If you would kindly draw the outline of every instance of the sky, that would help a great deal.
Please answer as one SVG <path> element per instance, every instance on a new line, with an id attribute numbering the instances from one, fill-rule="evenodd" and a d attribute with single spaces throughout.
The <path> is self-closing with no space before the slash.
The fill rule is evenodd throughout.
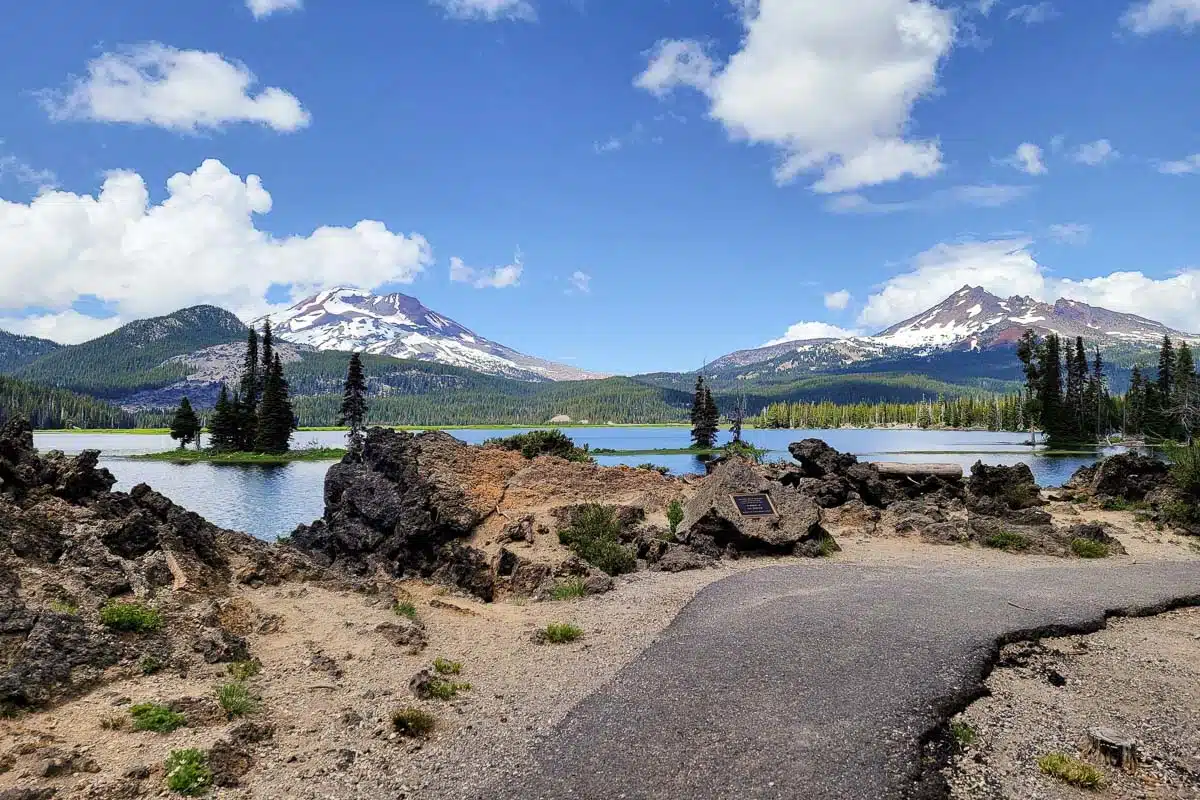
<path id="1" fill-rule="evenodd" d="M 492 340 L 540 357 L 615 374 L 694 369 L 724 353 L 776 341 L 875 332 L 937 303 L 965 284 L 1047 300 L 1067 297 L 1200 332 L 1200 99 L 1200 0 L 838 0 L 147 0 L 46 0 L 9 7 L 0 42 L 0 328 L 73 344 L 129 321 L 200 303 L 220 304 L 247 320 L 337 285 L 403 292 Z"/>

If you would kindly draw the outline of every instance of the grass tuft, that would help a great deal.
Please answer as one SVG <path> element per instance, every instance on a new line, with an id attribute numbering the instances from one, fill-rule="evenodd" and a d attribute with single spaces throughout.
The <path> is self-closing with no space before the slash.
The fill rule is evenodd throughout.
<path id="1" fill-rule="evenodd" d="M 412 707 L 406 707 L 394 711 L 392 715 L 392 726 L 394 731 L 403 736 L 413 738 L 423 738 L 429 735 L 436 726 L 436 717 L 420 709 Z"/>
<path id="2" fill-rule="evenodd" d="M 433 663 L 434 670 L 441 675 L 456 675 L 461 674 L 463 667 L 462 663 L 445 659 L 441 657 L 436 657 Z"/>
<path id="3" fill-rule="evenodd" d="M 415 620 L 417 616 L 417 609 L 414 603 L 410 601 L 398 601 L 393 605 L 393 610 L 397 615 L 406 617 Z"/>
<path id="4" fill-rule="evenodd" d="M 567 546 L 583 560 L 613 576 L 634 571 L 636 567 L 636 558 L 632 550 L 620 543 L 621 526 L 613 506 L 590 503 L 578 507 L 572 513 L 569 526 L 559 531 L 558 536 L 561 543 Z"/>
<path id="5" fill-rule="evenodd" d="M 176 793 L 188 796 L 197 796 L 206 793 L 212 783 L 213 775 L 208 763 L 207 755 L 204 751 L 193 748 L 171 751 L 164 763 L 167 788 Z"/>
<path id="6" fill-rule="evenodd" d="M 983 541 L 984 546 L 1011 552 L 1019 552 L 1028 549 L 1031 543 L 1029 538 L 1022 534 L 1011 531 L 1001 531 L 986 537 Z"/>
<path id="7" fill-rule="evenodd" d="M 187 721 L 184 715 L 174 711 L 163 705 L 155 703 L 140 703 L 130 707 L 129 711 L 133 729 L 137 731 L 148 731 L 160 733 L 168 733 L 186 725 Z"/>
<path id="8" fill-rule="evenodd" d="M 128 728 L 130 721 L 128 717 L 118 714 L 109 714 L 100 718 L 100 728 L 107 730 L 123 730 Z"/>
<path id="9" fill-rule="evenodd" d="M 585 582 L 584 578 L 570 578 L 555 585 L 550 591 L 551 600 L 562 601 L 580 598 L 586 596 Z"/>
<path id="10" fill-rule="evenodd" d="M 569 643 L 577 640 L 583 636 L 584 632 L 581 628 L 569 623 L 549 623 L 542 631 L 542 638 L 549 643 L 558 644 Z"/>
<path id="11" fill-rule="evenodd" d="M 260 701 L 243 682 L 236 681 L 219 685 L 216 689 L 216 697 L 219 704 L 229 717 L 234 718 L 256 713 L 260 707 Z"/>
<path id="12" fill-rule="evenodd" d="M 1080 558 L 1088 559 L 1105 558 L 1109 556 L 1110 552 L 1108 544 L 1084 538 L 1077 538 L 1072 541 L 1071 549 L 1073 553 Z"/>
<path id="13" fill-rule="evenodd" d="M 80 610 L 78 605 L 70 601 L 59 599 L 54 599 L 49 604 L 50 610 L 56 613 L 75 616 L 79 616 Z"/>
<path id="14" fill-rule="evenodd" d="M 959 720 L 951 721 L 950 731 L 959 747 L 964 748 L 968 747 L 976 742 L 978 738 L 978 734 L 975 728 L 967 722 Z"/>
<path id="15" fill-rule="evenodd" d="M 451 681 L 438 678 L 433 678 L 428 685 L 428 696 L 435 699 L 446 701 L 453 699 L 462 691 L 469 691 L 471 688 L 471 684 Z"/>
<path id="16" fill-rule="evenodd" d="M 236 682 L 243 682 L 261 673 L 262 667 L 261 662 L 256 659 L 251 660 L 234 662 L 228 665 L 228 673 Z"/>
<path id="17" fill-rule="evenodd" d="M 149 676 L 161 671 L 165 665 L 163 661 L 153 654 L 148 653 L 139 660 L 139 667 L 143 675 Z"/>
<path id="18" fill-rule="evenodd" d="M 1063 753 L 1055 752 L 1040 757 L 1037 763 L 1043 773 L 1074 786 L 1086 789 L 1101 789 L 1105 784 L 1105 779 L 1103 773 L 1095 767 Z"/>
<path id="19" fill-rule="evenodd" d="M 159 611 L 140 602 L 125 602 L 113 600 L 109 600 L 100 610 L 99 614 L 102 624 L 115 630 L 127 632 L 144 633 L 160 629 L 163 624 L 162 616 Z"/>

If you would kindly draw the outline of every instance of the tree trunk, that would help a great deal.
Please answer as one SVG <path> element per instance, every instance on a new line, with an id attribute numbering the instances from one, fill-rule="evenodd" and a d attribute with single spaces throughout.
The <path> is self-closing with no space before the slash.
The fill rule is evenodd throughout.
<path id="1" fill-rule="evenodd" d="M 1135 772 L 1138 765 L 1138 754 L 1136 742 L 1132 739 L 1114 730 L 1105 728 L 1097 728 L 1088 731 L 1084 752 L 1088 755 L 1098 756 L 1109 763 L 1129 773 Z"/>
<path id="2" fill-rule="evenodd" d="M 963 468 L 956 464 L 920 464 L 885 462 L 872 462 L 872 466 L 883 476 L 918 478 L 932 476 L 950 480 L 960 480 L 963 476 Z"/>

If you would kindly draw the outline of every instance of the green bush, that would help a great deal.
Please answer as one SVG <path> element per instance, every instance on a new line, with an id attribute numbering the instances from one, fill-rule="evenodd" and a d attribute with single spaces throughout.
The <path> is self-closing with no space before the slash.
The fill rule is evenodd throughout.
<path id="1" fill-rule="evenodd" d="M 549 643 L 558 644 L 569 643 L 577 640 L 582 637 L 584 633 L 582 629 L 570 623 L 549 623 L 541 632 L 543 639 Z"/>
<path id="2" fill-rule="evenodd" d="M 1110 553 L 1109 546 L 1102 542 L 1084 538 L 1075 538 L 1071 544 L 1072 552 L 1078 557 L 1087 559 L 1104 558 L 1108 557 Z"/>
<path id="3" fill-rule="evenodd" d="M 968 747 L 977 741 L 978 735 L 974 727 L 965 721 L 956 720 L 951 723 L 950 728 L 952 734 L 957 744 L 962 748 Z"/>
<path id="4" fill-rule="evenodd" d="M 433 663 L 434 670 L 441 675 L 456 675 L 461 674 L 463 667 L 462 663 L 445 659 L 441 657 L 436 657 Z"/>
<path id="5" fill-rule="evenodd" d="M 576 508 L 572 514 L 569 527 L 559 531 L 559 540 L 585 561 L 612 576 L 634 571 L 636 567 L 636 557 L 630 548 L 623 546 L 620 542 L 621 527 L 613 507 L 596 504 L 586 504 Z"/>
<path id="6" fill-rule="evenodd" d="M 983 541 L 984 546 L 991 548 L 1014 552 L 1024 551 L 1031 545 L 1030 539 L 1022 534 L 1011 531 L 1002 531 L 986 537 Z"/>
<path id="7" fill-rule="evenodd" d="M 1040 495 L 1037 487 L 1027 483 L 1012 484 L 1003 492 L 1003 499 L 1008 506 L 1013 509 L 1023 509 L 1035 504 Z"/>
<path id="8" fill-rule="evenodd" d="M 1100 789 L 1106 784 L 1103 774 L 1096 768 L 1077 759 L 1062 753 L 1055 752 L 1040 757 L 1037 762 L 1042 772 L 1072 785 L 1086 789 Z"/>
<path id="9" fill-rule="evenodd" d="M 667 518 L 670 528 L 670 532 L 673 536 L 677 533 L 678 527 L 684 517 L 684 509 L 682 503 L 679 499 L 675 499 L 670 502 L 667 512 Z"/>
<path id="10" fill-rule="evenodd" d="M 435 677 L 429 681 L 427 691 L 429 697 L 440 700 L 447 701 L 453 699 L 462 691 L 469 691 L 471 688 L 471 684 L 451 681 Z"/>
<path id="11" fill-rule="evenodd" d="M 229 664 L 228 672 L 235 681 L 243 682 L 257 675 L 261 672 L 262 667 L 261 662 L 254 658 L 253 660 L 239 661 Z"/>
<path id="12" fill-rule="evenodd" d="M 571 461 L 589 463 L 593 461 L 586 446 L 582 448 L 576 447 L 573 441 L 559 430 L 538 430 L 503 438 L 495 438 L 484 441 L 484 447 L 495 447 L 511 451 L 519 452 L 526 458 L 531 459 L 544 455 L 556 456 Z"/>
<path id="13" fill-rule="evenodd" d="M 1183 499 L 1179 499 L 1166 504 L 1161 511 L 1164 521 L 1176 525 L 1182 526 L 1200 524 L 1200 503 L 1192 502 Z"/>
<path id="14" fill-rule="evenodd" d="M 1183 493 L 1194 501 L 1200 502 L 1200 442 L 1193 442 L 1189 445 L 1167 442 L 1164 446 L 1164 452 L 1170 464 L 1170 473 L 1177 486 Z"/>
<path id="15" fill-rule="evenodd" d="M 244 683 L 236 681 L 219 685 L 216 689 L 216 697 L 219 704 L 229 717 L 234 718 L 256 713 L 260 707 L 260 701 Z"/>
<path id="16" fill-rule="evenodd" d="M 722 448 L 724 457 L 739 457 L 751 460 L 756 463 L 760 463 L 764 455 L 769 451 L 758 448 L 744 441 L 731 441 Z"/>
<path id="17" fill-rule="evenodd" d="M 392 727 L 400 735 L 412 738 L 419 738 L 428 736 L 436 726 L 436 717 L 418 708 L 409 707 L 396 710 L 392 715 Z"/>
<path id="18" fill-rule="evenodd" d="M 139 660 L 139 667 L 143 675 L 151 675 L 160 671 L 165 665 L 163 661 L 153 654 L 148 653 Z"/>
<path id="19" fill-rule="evenodd" d="M 110 599 L 100 610 L 99 614 L 101 622 L 106 626 L 119 631 L 142 633 L 158 630 L 162 627 L 163 620 L 159 611 L 139 602 L 123 602 Z"/>
<path id="20" fill-rule="evenodd" d="M 565 580 L 555 585 L 550 591 L 550 596 L 552 600 L 561 601 L 580 598 L 586 596 L 585 579 L 576 577 Z"/>
<path id="21" fill-rule="evenodd" d="M 417 609 L 414 603 L 410 601 L 397 601 L 393 607 L 393 611 L 397 614 L 412 619 L 416 619 L 417 615 Z"/>
<path id="22" fill-rule="evenodd" d="M 163 705 L 155 703 L 141 703 L 131 706 L 129 710 L 132 721 L 133 729 L 137 731 L 149 731 L 161 733 L 168 733 L 186 725 L 186 716 L 174 711 Z"/>
<path id="23" fill-rule="evenodd" d="M 208 764 L 207 753 L 198 749 L 172 750 L 164 762 L 167 786 L 171 791 L 188 796 L 196 796 L 204 794 L 212 784 L 212 773 Z"/>

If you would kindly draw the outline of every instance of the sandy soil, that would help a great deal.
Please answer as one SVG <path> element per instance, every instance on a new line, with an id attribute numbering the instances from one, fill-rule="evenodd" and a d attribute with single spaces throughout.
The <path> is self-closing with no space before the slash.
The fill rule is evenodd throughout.
<path id="1" fill-rule="evenodd" d="M 256 718 L 276 725 L 275 739 L 255 748 L 256 763 L 239 788 L 214 791 L 216 797 L 291 798 L 391 797 L 436 800 L 465 797 L 524 762 L 524 754 L 578 703 L 647 647 L 700 588 L 736 572 L 789 561 L 751 558 L 678 575 L 644 572 L 621 578 L 609 594 L 566 602 L 484 604 L 448 595 L 435 586 L 409 582 L 396 590 L 410 594 L 428 631 L 429 646 L 417 656 L 387 642 L 374 628 L 396 620 L 390 596 L 367 596 L 298 585 L 243 591 L 228 612 L 228 625 L 247 638 L 263 669 L 251 682 L 265 706 Z M 194 718 L 189 726 L 166 735 L 102 729 L 104 718 L 126 716 L 129 702 L 213 697 L 214 686 L 228 678 L 222 665 L 213 665 L 181 674 L 127 675 L 57 708 L 0 723 L 0 787 L 55 787 L 60 798 L 154 797 L 163 791 L 162 760 L 172 749 L 209 746 L 233 726 L 214 711 L 210 725 Z M 835 561 L 919 567 L 958 563 L 1062 564 L 1061 559 L 1014 555 L 977 548 L 926 545 L 915 538 L 843 535 Z M 1105 519 L 1129 531 L 1120 537 L 1131 554 L 1111 561 L 1200 558 L 1185 538 L 1161 534 L 1125 513 L 1086 510 L 1077 519 Z M 461 677 L 473 687 L 451 701 L 415 701 L 409 694 L 409 680 L 439 656 L 463 663 Z M 398 737 L 390 727 L 391 712 L 401 706 L 419 706 L 437 715 L 439 727 L 427 741 Z M 50 778 L 42 777 L 49 748 L 77 752 L 100 770 Z M 583 628 L 586 636 L 571 645 L 538 645 L 530 634 L 550 622 L 571 622 Z M 1124 661 L 1148 681 L 1165 668 L 1142 669 L 1142 658 Z M 1067 797 L 1072 795 L 1018 794 L 960 795 L 964 797 Z M 1074 737 L 1082 723 L 1066 717 L 1063 730 Z M 1200 697 L 1194 694 L 1188 707 L 1180 697 L 1179 708 L 1200 708 Z M 1087 708 L 1092 695 L 1079 693 L 1079 708 Z M 1200 693 L 1200 676 L 1191 672 L 1192 690 Z M 1149 649 L 1155 659 L 1178 656 Z M 1200 664 L 1193 639 L 1190 663 Z"/>

